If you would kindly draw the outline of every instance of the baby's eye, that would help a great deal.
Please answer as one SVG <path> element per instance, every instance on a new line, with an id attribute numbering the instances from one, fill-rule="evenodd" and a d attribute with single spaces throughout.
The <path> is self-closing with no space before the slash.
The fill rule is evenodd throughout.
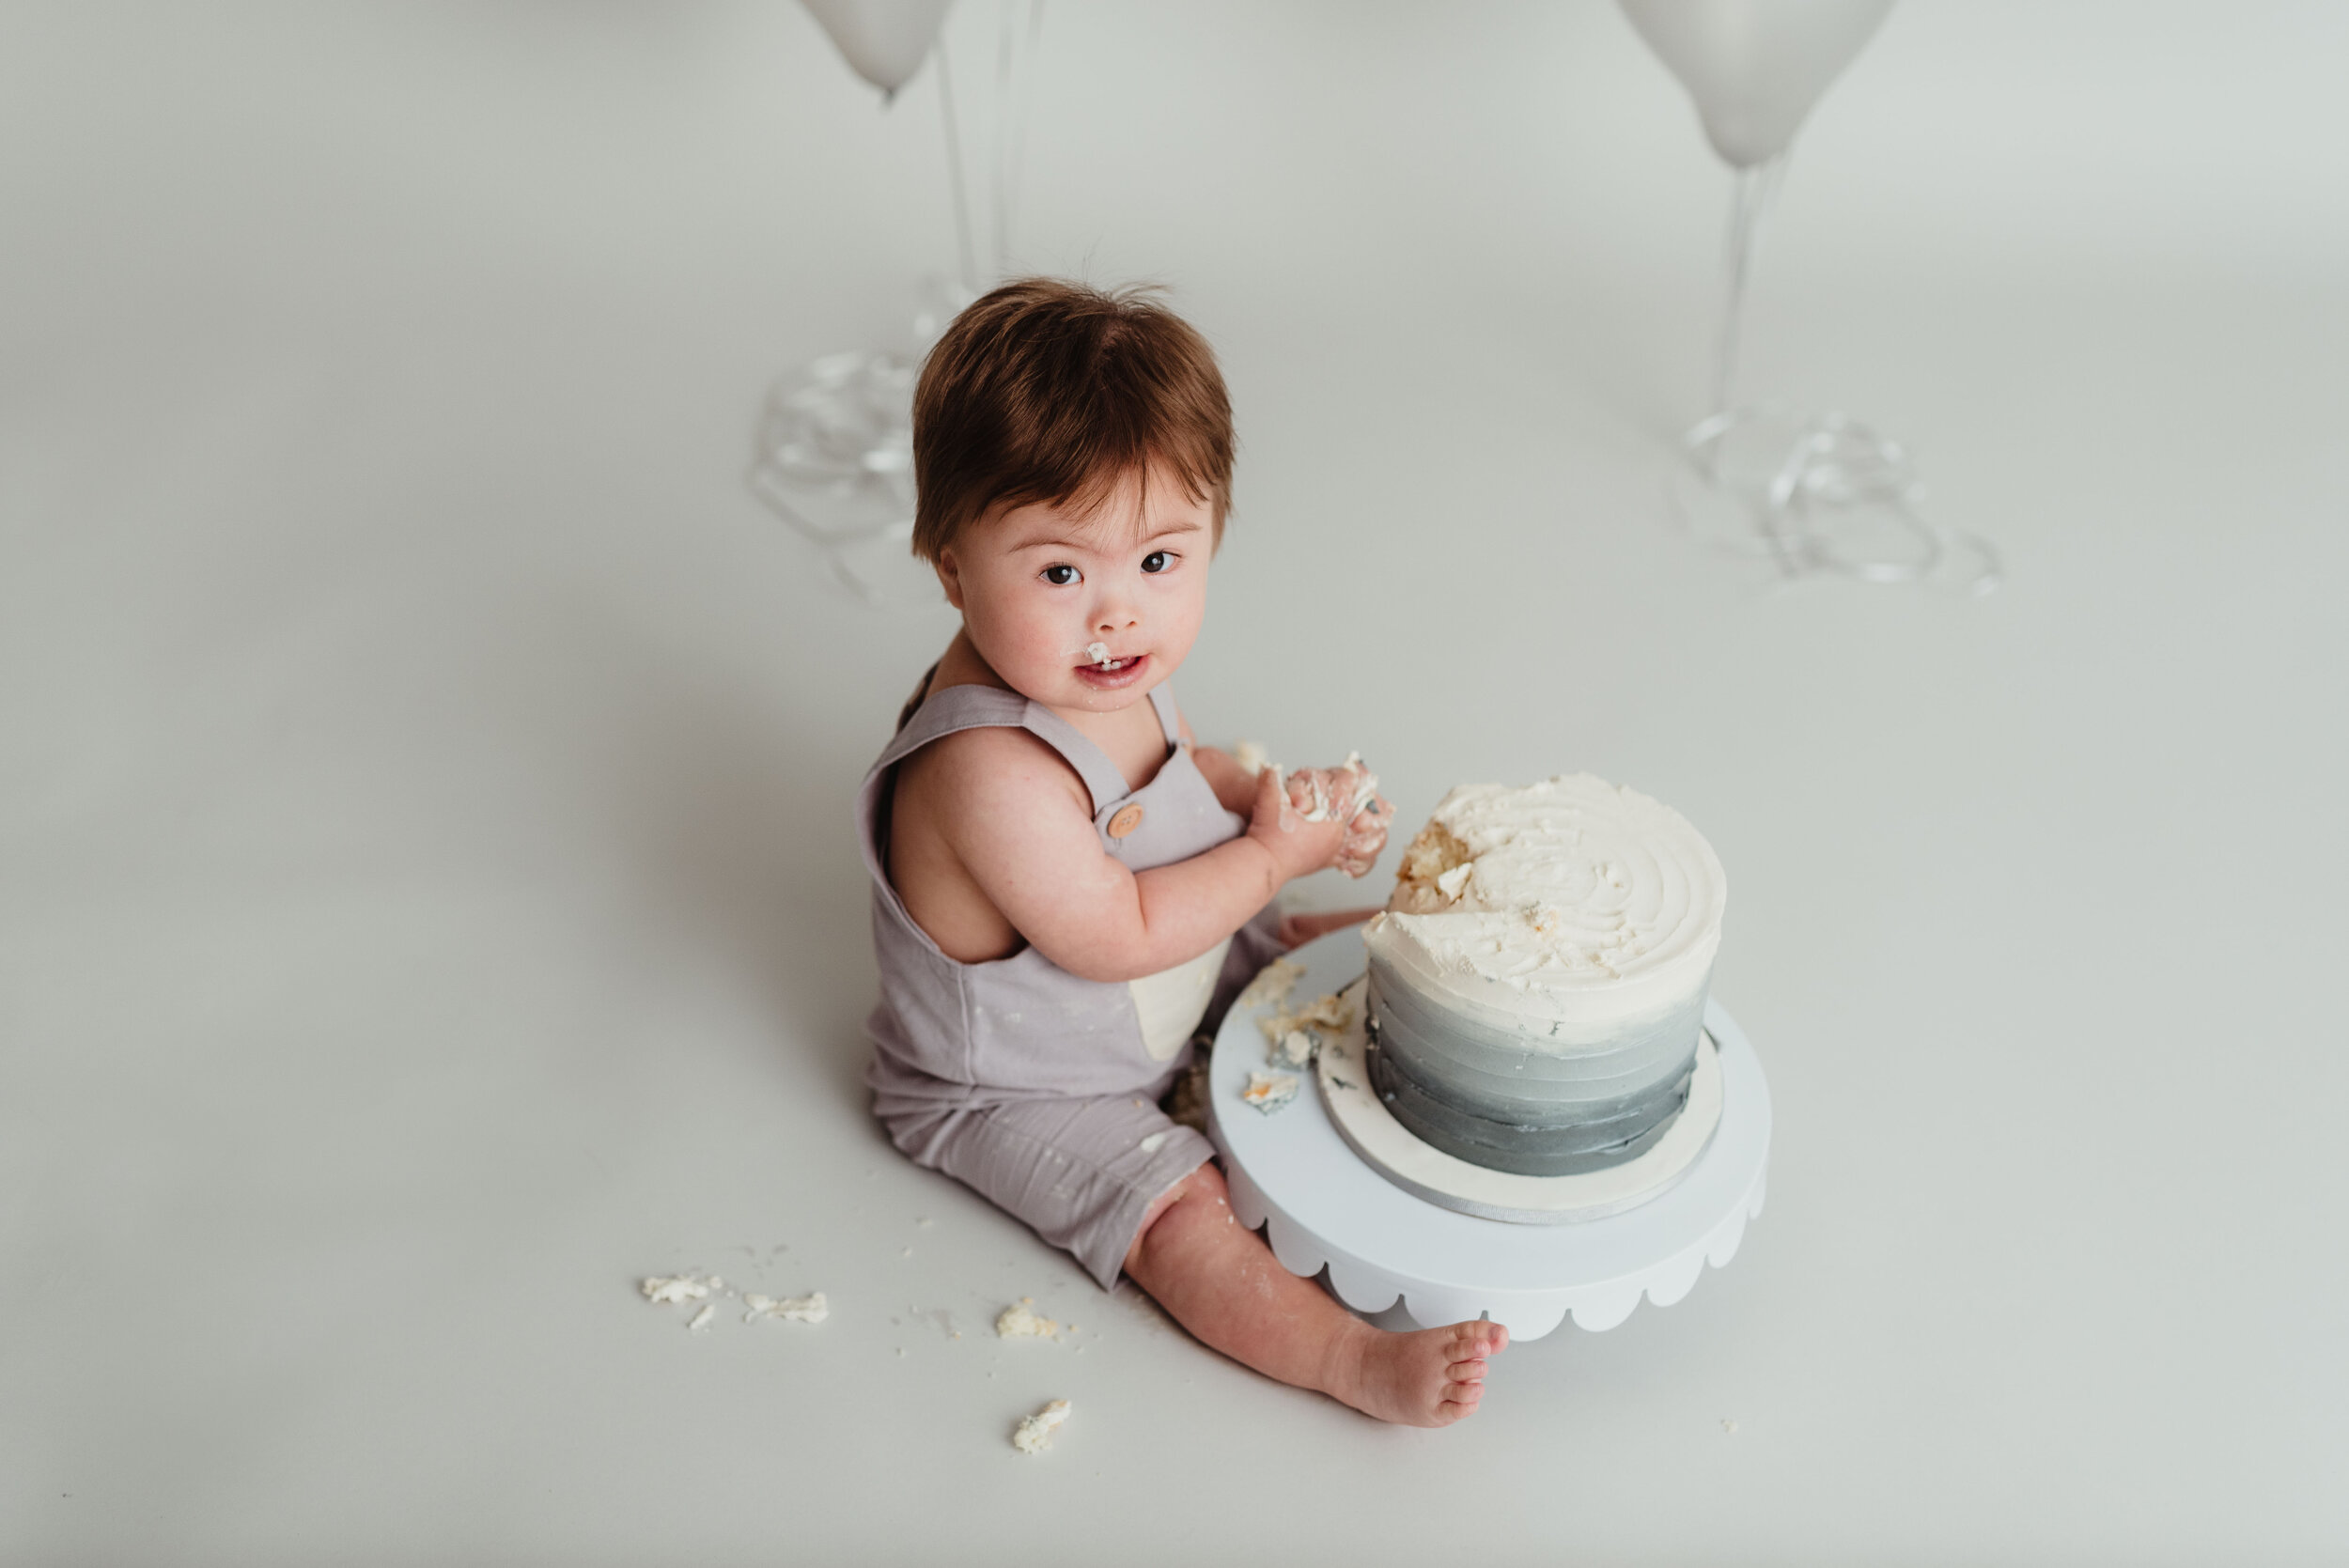
<path id="1" fill-rule="evenodd" d="M 1056 564 L 1044 568 L 1042 575 L 1047 582 L 1054 585 L 1069 585 L 1081 581 L 1081 574 L 1073 566 L 1066 564 Z"/>
<path id="2" fill-rule="evenodd" d="M 1141 564 L 1141 569 L 1145 573 L 1159 573 L 1170 568 L 1174 562 L 1174 558 L 1168 551 L 1157 551 L 1145 555 Z"/>

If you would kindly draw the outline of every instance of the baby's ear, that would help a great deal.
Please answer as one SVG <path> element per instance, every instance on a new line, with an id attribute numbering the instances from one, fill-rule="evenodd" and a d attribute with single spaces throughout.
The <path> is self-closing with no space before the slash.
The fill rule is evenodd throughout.
<path id="1" fill-rule="evenodd" d="M 959 576 L 959 567 L 951 547 L 941 550 L 932 563 L 949 605 L 958 611 L 965 608 Z"/>

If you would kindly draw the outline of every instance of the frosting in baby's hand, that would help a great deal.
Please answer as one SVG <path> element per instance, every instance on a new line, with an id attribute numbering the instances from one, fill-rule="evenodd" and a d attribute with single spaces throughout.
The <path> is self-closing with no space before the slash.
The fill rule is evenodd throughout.
<path id="1" fill-rule="evenodd" d="M 1386 842 L 1392 810 L 1377 793 L 1377 780 L 1357 753 L 1349 753 L 1346 762 L 1334 769 L 1300 769 L 1285 776 L 1275 767 L 1285 802 L 1299 820 L 1317 823 L 1344 819 L 1348 825 L 1334 865 L 1346 875 L 1357 878 L 1368 873 Z"/>
<path id="2" fill-rule="evenodd" d="M 1350 820 L 1377 797 L 1377 777 L 1369 771 L 1358 753 L 1349 753 L 1346 763 L 1335 768 L 1301 768 L 1284 780 L 1289 799 L 1304 820 L 1317 823 L 1335 819 L 1342 815 Z"/>

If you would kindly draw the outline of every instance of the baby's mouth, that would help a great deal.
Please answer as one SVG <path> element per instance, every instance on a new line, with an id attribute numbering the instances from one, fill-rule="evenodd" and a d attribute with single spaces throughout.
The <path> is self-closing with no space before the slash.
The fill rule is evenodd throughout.
<path id="1" fill-rule="evenodd" d="M 1115 686 L 1134 677 L 1149 656 L 1140 653 L 1112 658 L 1104 645 L 1096 644 L 1087 649 L 1088 661 L 1075 667 L 1075 673 L 1088 684 L 1099 686 Z"/>

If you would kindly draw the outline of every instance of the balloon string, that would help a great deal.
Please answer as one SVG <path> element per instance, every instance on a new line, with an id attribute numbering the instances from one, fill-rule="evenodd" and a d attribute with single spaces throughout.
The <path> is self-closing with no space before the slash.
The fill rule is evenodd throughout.
<path id="1" fill-rule="evenodd" d="M 1713 416 L 1725 415 L 1731 410 L 1735 370 L 1741 346 L 1746 297 L 1761 220 L 1774 198 L 1786 164 L 1783 152 L 1760 164 L 1735 170 L 1730 218 L 1726 239 L 1724 298 L 1716 349 L 1711 407 Z"/>
<path id="2" fill-rule="evenodd" d="M 1783 150 L 1760 163 L 1735 171 L 1724 258 L 1723 302 L 1714 361 L 1710 414 L 1687 433 L 1682 443 L 1696 476 L 1712 495 L 1746 520 L 1748 549 L 1756 541 L 1788 578 L 1824 571 L 1883 584 L 1920 582 L 1965 555 L 1973 559 L 1968 584 L 1977 595 L 1994 591 L 2004 579 L 1999 557 L 1986 540 L 1937 524 L 1922 514 L 1923 488 L 1906 450 L 1856 419 L 1836 411 L 1804 419 L 1769 408 L 1738 408 L 1734 403 L 1749 290 L 1763 223 L 1782 182 L 1788 156 Z M 1861 543 L 1852 543 L 1854 522 L 1869 522 Z"/>
<path id="3" fill-rule="evenodd" d="M 992 129 L 991 222 L 995 275 L 1000 278 L 1008 274 L 1009 230 L 1008 192 L 1009 114 L 1014 85 L 1017 31 L 1011 0 L 1003 0 L 999 8 L 999 32 L 997 55 L 996 113 Z"/>
<path id="4" fill-rule="evenodd" d="M 1038 54 L 1044 10 L 1044 0 L 1030 0 L 1025 56 L 1025 74 L 1018 103 L 1010 173 L 1010 194 L 1006 210 L 1016 216 L 1023 184 L 1025 151 L 1034 101 Z"/>
<path id="5" fill-rule="evenodd" d="M 967 293 L 976 294 L 977 267 L 965 179 L 965 174 L 946 45 L 942 31 L 934 46 L 937 60 L 944 136 L 960 261 L 960 279 Z"/>
<path id="6" fill-rule="evenodd" d="M 1001 0 L 994 121 L 991 200 L 994 264 L 997 278 L 1010 276 L 1024 149 L 1034 90 L 1035 54 L 1041 28 L 1043 0 L 1028 0 L 1028 22 L 1023 48 L 1017 15 L 1018 0 Z"/>

